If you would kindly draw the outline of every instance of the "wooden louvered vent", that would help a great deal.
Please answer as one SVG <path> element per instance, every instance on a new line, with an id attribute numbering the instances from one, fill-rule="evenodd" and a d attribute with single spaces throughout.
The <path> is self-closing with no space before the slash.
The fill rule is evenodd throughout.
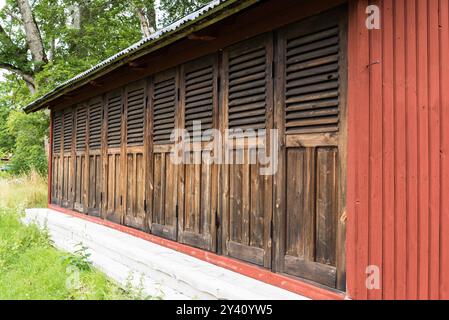
<path id="1" fill-rule="evenodd" d="M 143 87 L 140 88 L 129 90 L 127 94 L 127 104 L 128 102 L 127 111 L 127 146 L 136 146 L 143 145 L 144 139 L 144 123 L 145 101 L 145 92 Z"/>
<path id="2" fill-rule="evenodd" d="M 53 152 L 56 153 L 60 153 L 61 149 L 61 144 L 62 124 L 62 112 L 56 112 L 54 113 L 53 124 Z"/>
<path id="3" fill-rule="evenodd" d="M 95 100 L 90 103 L 89 108 L 89 148 L 92 150 L 101 149 L 101 139 L 102 117 L 102 104 L 100 100 Z"/>
<path id="4" fill-rule="evenodd" d="M 119 148 L 121 145 L 121 124 L 122 118 L 121 120 L 122 110 L 122 100 L 121 95 L 116 95 L 108 98 L 108 111 L 107 116 L 108 120 L 107 131 L 107 140 L 108 148 Z"/>
<path id="5" fill-rule="evenodd" d="M 86 136 L 87 114 L 87 107 L 84 105 L 77 107 L 76 114 L 76 150 L 79 151 L 84 151 L 86 147 Z"/>
<path id="6" fill-rule="evenodd" d="M 72 109 L 68 109 L 64 111 L 64 125 L 63 129 L 64 143 L 64 152 L 70 152 L 72 147 L 72 142 L 73 122 L 73 114 Z"/>
<path id="7" fill-rule="evenodd" d="M 214 69 L 212 64 L 206 66 L 204 65 L 186 72 L 185 77 L 185 128 L 188 132 L 191 139 L 200 141 L 201 137 L 205 140 L 210 139 L 210 136 L 203 136 L 204 132 L 205 131 L 213 127 L 213 105 L 214 83 Z M 201 135 L 200 137 L 197 132 L 193 132 L 195 123 L 201 125 Z"/>
<path id="8" fill-rule="evenodd" d="M 305 133 L 338 131 L 339 123 L 339 27 L 335 26 L 321 31 L 287 39 L 286 54 L 286 129 L 287 133 Z"/>
<path id="9" fill-rule="evenodd" d="M 267 79 L 267 64 L 272 62 L 267 62 L 267 51 L 265 46 L 260 47 L 260 45 L 249 49 L 244 51 L 238 50 L 231 51 L 229 57 L 229 66 L 228 71 L 229 87 L 228 114 L 229 128 L 254 129 L 261 129 L 265 128 L 266 119 Z"/>
<path id="10" fill-rule="evenodd" d="M 175 109 L 177 94 L 175 77 L 174 76 L 162 81 L 155 81 L 154 88 L 154 108 L 153 119 L 154 123 L 153 132 L 153 140 L 155 144 L 165 144 L 170 143 L 170 136 L 175 127 Z"/>

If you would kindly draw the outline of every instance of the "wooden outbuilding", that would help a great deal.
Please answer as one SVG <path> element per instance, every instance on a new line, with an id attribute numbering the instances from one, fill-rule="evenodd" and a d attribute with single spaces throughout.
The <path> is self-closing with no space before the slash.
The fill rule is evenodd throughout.
<path id="1" fill-rule="evenodd" d="M 396 299 L 449 299 L 449 254 L 449 205 L 445 197 L 449 192 L 449 0 L 278 0 L 216 1 L 145 39 L 65 83 L 25 108 L 28 113 L 48 107 L 51 111 L 51 147 L 49 207 L 68 213 L 97 217 L 96 221 L 128 232 L 145 233 L 158 243 L 261 280 L 313 298 Z M 223 151 L 227 138 L 236 140 L 231 150 L 244 161 L 225 162 L 175 163 L 170 156 L 178 144 L 195 146 L 187 154 L 188 159 Z M 250 140 L 262 149 L 276 164 L 272 174 L 261 174 L 267 164 L 260 161 L 251 164 L 248 159 L 261 156 L 250 147 Z M 261 136 L 238 138 L 226 136 L 227 129 L 252 129 L 264 132 Z M 174 129 L 185 129 L 195 139 L 185 142 L 183 136 L 172 135 Z M 201 121 L 200 140 L 194 125 Z"/>

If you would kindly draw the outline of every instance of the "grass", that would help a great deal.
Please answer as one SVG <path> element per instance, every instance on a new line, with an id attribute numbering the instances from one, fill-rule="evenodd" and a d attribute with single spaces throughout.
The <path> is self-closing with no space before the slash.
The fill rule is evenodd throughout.
<path id="1" fill-rule="evenodd" d="M 137 289 L 129 285 L 122 288 L 103 274 L 91 266 L 85 248 L 81 247 L 75 254 L 69 254 L 54 248 L 46 230 L 42 230 L 34 225 L 25 225 L 21 223 L 20 217 L 24 212 L 24 208 L 39 207 L 46 207 L 47 197 L 47 190 L 46 179 L 34 173 L 29 176 L 13 177 L 2 174 L 0 178 L 0 300 L 74 300 L 110 300 L 145 299 L 151 298 L 143 295 L 141 287 Z"/>

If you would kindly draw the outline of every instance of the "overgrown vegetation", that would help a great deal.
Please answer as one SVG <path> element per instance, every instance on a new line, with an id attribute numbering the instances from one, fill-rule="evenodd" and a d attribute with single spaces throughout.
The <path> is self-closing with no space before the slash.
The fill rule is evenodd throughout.
<path id="1" fill-rule="evenodd" d="M 12 169 L 15 174 L 28 173 L 33 170 L 45 175 L 47 169 L 45 149 L 45 140 L 48 135 L 49 115 L 45 111 L 28 116 L 23 114 L 22 107 L 53 89 L 58 85 L 164 26 L 204 5 L 210 0 L 40 0 L 0 0 L 0 157 L 12 156 Z"/>
<path id="2" fill-rule="evenodd" d="M 0 174 L 0 300 L 7 299 L 53 299 L 57 300 L 88 299 L 98 300 L 105 299 L 147 299 L 151 298 L 144 295 L 142 288 L 135 288 L 129 283 L 123 289 L 109 279 L 102 273 L 92 267 L 86 248 L 81 244 L 74 254 L 65 253 L 54 248 L 47 232 L 40 230 L 36 225 L 25 225 L 21 223 L 20 218 L 25 207 L 46 207 L 47 196 L 45 179 L 35 172 L 28 176 L 13 177 Z"/>

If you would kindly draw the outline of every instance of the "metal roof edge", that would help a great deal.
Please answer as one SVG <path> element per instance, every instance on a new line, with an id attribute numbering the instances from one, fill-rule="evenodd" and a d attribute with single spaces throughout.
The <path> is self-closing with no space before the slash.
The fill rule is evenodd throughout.
<path id="1" fill-rule="evenodd" d="M 249 0 L 245 1 L 237 0 L 214 0 L 205 6 L 173 23 L 165 28 L 159 30 L 147 38 L 141 40 L 83 72 L 61 84 L 54 89 L 25 106 L 23 110 L 27 113 L 35 112 L 46 108 L 48 103 L 102 76 L 111 72 L 119 67 L 140 57 L 160 49 L 173 42 L 201 29 L 217 22 L 261 1 L 259 0 Z M 217 14 L 213 20 L 207 19 Z M 228 11 L 226 9 L 234 9 Z"/>

